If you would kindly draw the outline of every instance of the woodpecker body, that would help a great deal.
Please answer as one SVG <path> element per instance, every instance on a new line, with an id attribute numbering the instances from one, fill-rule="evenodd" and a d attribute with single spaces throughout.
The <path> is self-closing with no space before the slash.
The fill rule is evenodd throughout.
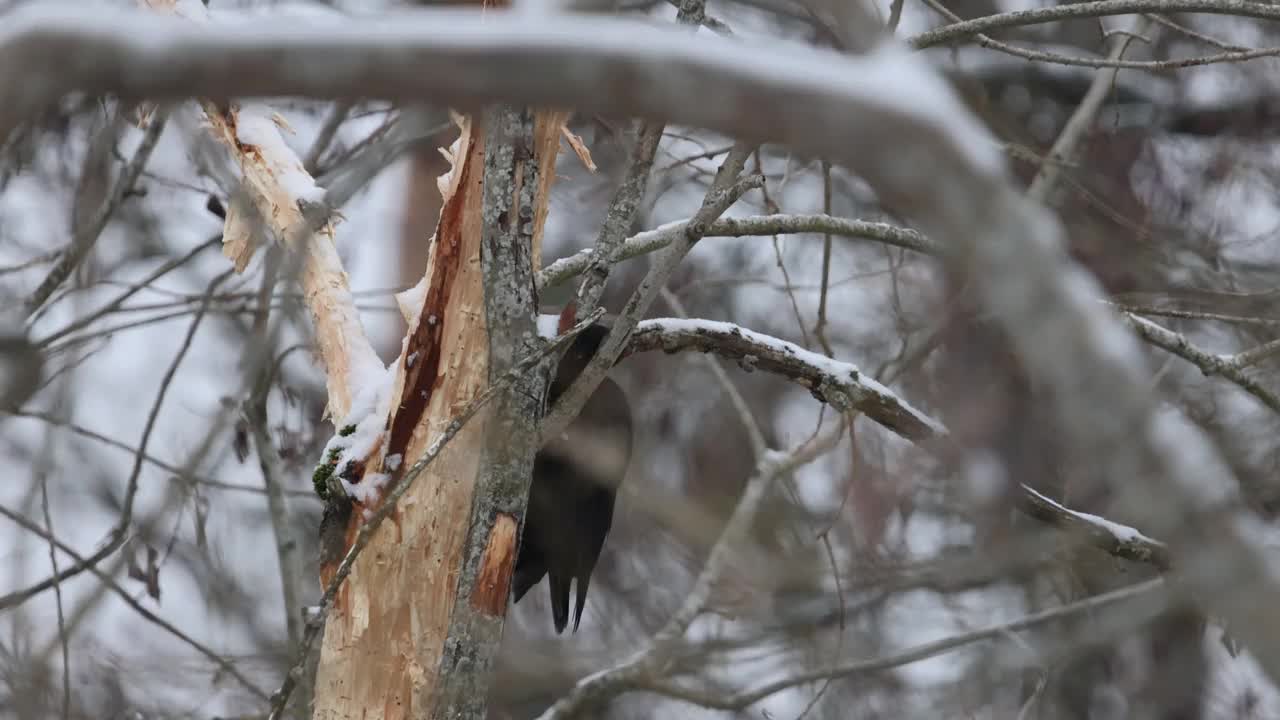
<path id="1" fill-rule="evenodd" d="M 513 578 L 513 602 L 518 602 L 530 588 L 547 575 L 555 629 L 561 634 L 568 623 L 571 580 L 577 584 L 573 626 L 577 631 L 591 577 L 611 525 L 616 492 L 625 475 L 630 458 L 632 429 L 629 405 L 620 387 L 609 378 L 604 379 L 562 437 L 552 440 L 536 455 L 523 535 Z M 548 392 L 547 409 L 551 408 L 585 368 L 607 336 L 610 328 L 597 323 L 580 334 L 560 362 Z"/>

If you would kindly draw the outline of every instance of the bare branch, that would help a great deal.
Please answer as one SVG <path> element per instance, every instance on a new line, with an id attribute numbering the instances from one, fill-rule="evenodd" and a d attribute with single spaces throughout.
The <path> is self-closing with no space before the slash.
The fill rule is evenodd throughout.
<path id="1" fill-rule="evenodd" d="M 1164 606 L 1163 596 L 1166 589 L 1163 579 L 1156 579 L 1076 602 L 1027 615 L 1014 621 L 1000 624 L 922 644 L 892 655 L 823 668 L 792 676 L 726 697 L 686 689 L 670 681 L 659 681 L 643 685 L 643 689 L 713 709 L 740 710 L 786 689 L 831 678 L 845 677 L 883 671 L 927 659 L 977 642 L 1005 637 L 1012 633 L 1080 615 L 1088 615 L 1117 604 L 1144 601 L 1142 611 L 1125 615 L 1123 624 L 1127 629 Z"/>
<path id="2" fill-rule="evenodd" d="M 75 561 L 77 567 L 83 566 L 118 597 L 145 619 L 154 624 L 193 648 L 212 661 L 223 671 L 234 678 L 257 697 L 266 700 L 266 694 L 236 667 L 219 654 L 191 637 L 175 626 L 151 612 L 122 587 L 109 575 L 99 570 L 90 558 L 86 558 L 28 519 L 0 504 L 0 514 L 16 524 L 56 545 L 59 550 Z"/>
<path id="3" fill-rule="evenodd" d="M 123 545 L 129 534 L 144 456 L 161 408 L 178 369 L 190 348 L 196 332 L 205 316 L 208 304 L 208 296 L 223 282 L 231 276 L 229 272 L 218 276 L 210 284 L 204 301 L 192 321 L 182 343 L 161 380 L 156 397 L 147 418 L 131 472 L 126 484 L 125 495 L 122 501 L 120 515 L 102 546 L 89 557 L 44 580 L 24 589 L 12 592 L 0 597 L 0 609 L 11 608 L 67 579 L 84 572 L 115 552 Z"/>
<path id="4" fill-rule="evenodd" d="M 711 223 L 707 228 L 704 237 L 733 237 L 807 233 L 826 233 L 853 238 L 871 239 L 888 245 L 935 255 L 940 251 L 933 242 L 916 231 L 886 223 L 846 219 L 823 214 L 809 215 L 774 214 L 774 215 L 722 218 Z M 615 263 L 663 249 L 684 235 L 690 221 L 676 221 L 635 235 L 627 239 L 619 246 L 612 259 Z M 585 250 L 550 264 L 538 274 L 539 288 L 554 287 L 583 272 L 590 266 L 591 250 Z"/>
<path id="5" fill-rule="evenodd" d="M 907 44 L 919 49 L 965 39 L 976 34 L 1001 29 L 1083 18 L 1092 18 L 1140 13 L 1161 13 L 1194 12 L 1274 20 L 1280 20 L 1280 8 L 1269 4 L 1239 0 L 1093 0 L 1095 1 L 1053 6 L 986 16 L 957 23 L 921 33 L 908 39 Z"/>
<path id="6" fill-rule="evenodd" d="M 164 130 L 167 120 L 167 111 L 162 111 L 152 118 L 140 144 L 129 163 L 125 166 L 107 198 L 91 219 L 78 229 L 70 247 L 62 256 L 26 302 L 26 313 L 29 317 L 38 310 L 89 254 L 110 219 L 134 185 L 151 156 Z M 0 141 L 5 136 L 0 130 Z"/>
<path id="7" fill-rule="evenodd" d="M 1280 397 L 1246 373 L 1245 368 L 1252 364 L 1259 354 L 1267 354 L 1273 351 L 1271 343 L 1234 355 L 1219 355 L 1206 351 L 1192 343 L 1186 336 L 1167 329 L 1153 322 L 1126 312 L 1124 318 L 1144 340 L 1192 363 L 1207 376 L 1217 376 L 1227 379 L 1254 397 L 1275 412 L 1280 412 Z"/>
<path id="8" fill-rule="evenodd" d="M 739 178 L 751 150 L 749 146 L 738 142 L 722 163 L 697 212 L 675 244 L 671 246 L 645 276 L 624 307 L 608 336 L 592 360 L 544 419 L 542 435 L 544 441 L 559 436 L 579 412 L 624 348 L 627 337 L 646 312 L 689 251 L 704 236 L 707 226 L 722 215 L 749 190 L 764 184 L 761 176 Z"/>

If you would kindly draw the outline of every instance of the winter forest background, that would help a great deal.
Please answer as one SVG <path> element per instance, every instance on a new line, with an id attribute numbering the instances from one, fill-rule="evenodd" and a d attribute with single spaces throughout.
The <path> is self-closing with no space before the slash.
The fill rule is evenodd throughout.
<path id="1" fill-rule="evenodd" d="M 334 242 L 365 330 L 382 364 L 397 362 L 407 326 L 394 296 L 422 280 L 455 140 L 461 106 L 478 121 L 481 102 L 538 100 L 566 110 L 539 267 L 574 255 L 577 273 L 544 274 L 538 304 L 550 315 L 579 293 L 589 248 L 611 232 L 632 251 L 611 265 L 600 305 L 616 316 L 646 279 L 665 287 L 637 319 L 686 317 L 737 324 L 759 337 L 708 324 L 641 323 L 613 376 L 631 398 L 635 449 L 579 632 L 554 635 L 544 589 L 509 609 L 477 716 L 653 718 L 1280 718 L 1280 569 L 1275 564 L 1280 486 L 1277 105 L 1280 9 L 1245 0 L 1102 0 L 1069 6 L 1005 0 L 639 0 L 517 3 L 518 23 L 485 9 L 492 35 L 459 24 L 458 60 L 388 70 L 362 98 L 341 54 L 281 56 L 252 73 L 168 79 L 175 57 L 216 68 L 215 54 L 159 41 L 143 15 L 168 12 L 170 2 L 0 2 L 0 468 L 0 710 L 14 718 L 266 718 L 320 596 L 320 503 L 310 478 L 335 430 L 312 315 L 272 218 L 253 218 L 243 162 L 209 120 L 237 99 L 242 143 L 296 155 L 306 169 L 278 177 L 283 193 L 325 200 L 337 213 L 310 242 Z M 224 43 L 227 57 L 301 27 L 379 46 L 378 28 L 445 38 L 452 15 L 401 15 L 412 2 L 177 2 L 182 21 Z M 531 37 L 578 52 L 574 71 L 532 82 L 508 80 Z M 220 250 L 226 216 L 261 246 L 240 274 Z M 284 716 L 307 717 L 322 643 L 316 640 Z M 394 639 L 362 673 L 402 672 Z M 308 89 L 263 101 L 237 97 L 236 86 Z M 440 94 L 387 90 L 417 73 Z M 396 67 L 395 53 L 351 52 Z M 462 52 L 509 42 L 509 55 Z M 645 133 L 660 139 L 645 173 Z M 634 213 L 618 201 L 636 189 Z"/>

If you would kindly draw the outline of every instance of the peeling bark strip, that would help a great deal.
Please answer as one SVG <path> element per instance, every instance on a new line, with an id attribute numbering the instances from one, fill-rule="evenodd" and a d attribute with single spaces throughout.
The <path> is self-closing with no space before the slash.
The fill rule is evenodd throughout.
<path id="1" fill-rule="evenodd" d="M 394 522 L 382 523 L 356 561 L 342 589 L 342 604 L 335 606 L 326 623 L 316 688 L 314 717 L 318 720 L 375 717 L 391 720 L 430 717 L 437 700 L 439 663 L 454 607 L 461 562 L 469 538 L 467 521 L 485 433 L 482 416 L 463 427 L 395 506 Z M 487 338 L 482 314 L 483 285 L 479 267 L 482 142 L 477 129 L 464 120 L 444 192 L 445 206 L 421 290 L 409 301 L 399 296 L 413 332 L 400 361 L 392 397 L 387 454 L 403 453 L 397 481 L 488 384 Z M 354 529 L 363 520 L 355 513 L 349 529 Z"/>
<path id="2" fill-rule="evenodd" d="M 389 443 L 386 455 L 400 454 L 405 458 L 411 436 L 420 423 L 434 391 L 444 380 L 440 368 L 446 307 L 452 295 L 460 265 L 463 261 L 461 236 L 465 209 L 475 199 L 471 195 L 473 167 L 483 151 L 483 145 L 476 129 L 463 128 L 464 151 L 456 172 L 456 187 L 460 189 L 443 206 L 438 228 L 429 256 L 427 290 L 416 323 L 410 322 L 412 328 L 406 350 L 402 355 L 404 382 L 396 410 L 388 420 Z M 392 474 L 393 482 L 399 480 L 410 463 L 402 463 Z"/>
<path id="3" fill-rule="evenodd" d="M 510 583 L 515 561 L 518 544 L 519 524 L 518 518 L 508 513 L 499 513 L 496 517 L 478 573 L 474 589 L 471 595 L 471 604 L 479 612 L 499 617 L 505 613 L 510 592 Z"/>

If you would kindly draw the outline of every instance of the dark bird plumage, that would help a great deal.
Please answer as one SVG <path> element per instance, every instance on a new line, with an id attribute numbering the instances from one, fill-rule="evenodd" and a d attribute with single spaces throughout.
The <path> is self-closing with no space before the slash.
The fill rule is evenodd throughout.
<path id="1" fill-rule="evenodd" d="M 562 437 L 551 441 L 536 455 L 523 535 L 513 578 L 513 602 L 518 602 L 543 576 L 547 575 L 555 629 L 562 634 L 568 622 L 571 581 L 577 581 L 573 626 L 575 633 L 581 617 L 590 580 L 612 522 L 616 492 L 626 472 L 631 452 L 632 424 L 628 402 L 620 387 L 606 376 Z M 548 392 L 548 410 L 579 376 L 608 335 L 609 327 L 597 323 L 581 333 L 561 360 Z"/>

